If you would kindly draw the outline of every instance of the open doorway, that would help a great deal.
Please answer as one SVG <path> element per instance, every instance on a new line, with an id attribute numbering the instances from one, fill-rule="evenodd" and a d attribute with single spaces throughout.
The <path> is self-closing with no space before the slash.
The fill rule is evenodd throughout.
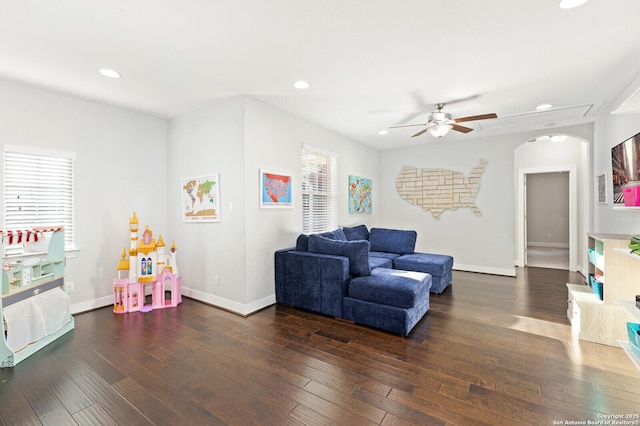
<path id="1" fill-rule="evenodd" d="M 525 183 L 526 193 L 525 231 L 526 239 L 525 266 L 570 270 L 570 186 L 569 171 L 559 171 L 557 172 L 537 173 L 527 174 Z"/>
<path id="2" fill-rule="evenodd" d="M 530 264 L 527 254 L 529 241 L 550 245 L 557 231 L 545 231 L 540 238 L 531 239 L 527 234 L 528 211 L 527 204 L 527 177 L 540 174 L 560 174 L 564 179 L 568 175 L 568 200 L 568 219 L 569 271 L 584 269 L 583 265 L 586 261 L 586 236 L 588 221 L 589 186 L 585 184 L 578 186 L 577 182 L 585 182 L 588 174 L 588 144 L 583 140 L 571 136 L 567 136 L 556 143 L 551 136 L 542 136 L 523 143 L 514 150 L 514 166 L 516 185 L 516 218 L 515 265 L 520 268 Z M 548 205 L 545 215 L 544 220 L 550 220 L 550 209 Z M 551 202 L 548 198 L 535 203 L 545 204 Z M 565 241 L 557 243 L 565 245 Z M 551 232 L 551 239 L 547 236 Z"/>
<path id="3" fill-rule="evenodd" d="M 571 271 L 577 271 L 577 221 L 577 168 L 573 165 L 567 166 L 552 166 L 528 169 L 522 169 L 518 170 L 518 205 L 516 210 L 517 218 L 517 234 L 516 253 L 517 255 L 516 266 L 522 267 L 528 265 L 527 254 L 529 239 L 527 235 L 527 226 L 529 209 L 527 205 L 527 185 L 528 177 L 537 174 L 556 173 L 567 172 L 569 180 L 568 198 L 569 222 L 569 265 L 568 269 Z M 549 220 L 549 215 L 548 213 L 545 220 Z"/>

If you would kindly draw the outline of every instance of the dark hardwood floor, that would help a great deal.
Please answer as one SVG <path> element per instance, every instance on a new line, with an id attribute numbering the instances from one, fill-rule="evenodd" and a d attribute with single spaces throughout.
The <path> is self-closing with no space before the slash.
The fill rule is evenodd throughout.
<path id="1" fill-rule="evenodd" d="M 407 338 L 277 304 L 246 318 L 185 298 L 178 308 L 115 316 L 109 307 L 75 316 L 76 329 L 13 368 L 0 369 L 0 423 L 5 425 L 142 424 L 177 425 L 289 425 L 372 425 L 553 425 L 572 420 L 599 421 L 610 415 L 640 414 L 640 372 L 621 349 L 574 340 L 566 316 L 567 282 L 583 282 L 580 275 L 556 269 L 522 268 L 517 278 L 455 272 L 452 286 L 441 295 L 431 295 L 431 310 Z"/>

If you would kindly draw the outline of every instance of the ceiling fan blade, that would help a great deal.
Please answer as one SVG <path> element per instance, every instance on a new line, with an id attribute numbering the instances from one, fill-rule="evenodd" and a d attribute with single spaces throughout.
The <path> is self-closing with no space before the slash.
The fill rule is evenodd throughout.
<path id="1" fill-rule="evenodd" d="M 466 97 L 450 100 L 446 102 L 442 102 L 442 104 L 446 105 L 450 105 L 458 103 L 465 102 L 476 99 L 481 96 L 479 94 L 475 94 Z"/>
<path id="2" fill-rule="evenodd" d="M 390 126 L 390 128 L 399 128 L 404 127 L 421 126 L 425 126 L 429 123 L 423 123 L 421 124 L 416 124 L 402 125 L 398 125 Z"/>
<path id="3" fill-rule="evenodd" d="M 412 112 L 402 119 L 398 121 L 398 125 L 406 124 L 408 123 L 417 117 L 428 112 L 431 107 L 431 105 L 425 103 L 422 95 L 419 90 L 415 89 L 408 94 L 413 98 L 415 104 L 414 111 Z"/>
<path id="4" fill-rule="evenodd" d="M 462 126 L 452 123 L 451 125 L 453 130 L 464 133 L 468 133 L 472 131 L 473 129 L 468 127 Z"/>
<path id="5" fill-rule="evenodd" d="M 428 129 L 429 128 L 426 128 L 413 135 L 412 136 L 412 137 L 416 137 L 421 135 L 425 133 Z"/>
<path id="6" fill-rule="evenodd" d="M 399 121 L 397 122 L 400 124 L 404 124 L 409 122 L 419 116 L 425 114 L 425 111 L 419 110 L 421 111 L 416 111 L 408 115 Z"/>
<path id="7" fill-rule="evenodd" d="M 497 115 L 494 113 L 488 113 L 490 114 L 486 114 L 471 116 L 463 117 L 459 118 L 455 118 L 454 121 L 457 123 L 465 122 L 469 121 L 473 121 L 489 119 L 497 118 Z"/>

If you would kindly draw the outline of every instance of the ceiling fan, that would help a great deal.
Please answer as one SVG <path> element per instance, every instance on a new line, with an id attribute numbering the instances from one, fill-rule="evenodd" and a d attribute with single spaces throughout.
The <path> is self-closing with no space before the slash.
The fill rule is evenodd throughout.
<path id="1" fill-rule="evenodd" d="M 393 128 L 416 126 L 426 126 L 425 128 L 412 136 L 413 138 L 421 135 L 428 131 L 432 135 L 435 137 L 443 137 L 452 129 L 459 132 L 465 133 L 472 132 L 472 128 L 459 125 L 458 123 L 465 122 L 497 118 L 496 114 L 492 113 L 456 118 L 452 118 L 451 114 L 443 112 L 441 110 L 445 107 L 445 103 L 439 103 L 435 105 L 437 111 L 433 111 L 429 116 L 428 123 L 391 126 Z"/>

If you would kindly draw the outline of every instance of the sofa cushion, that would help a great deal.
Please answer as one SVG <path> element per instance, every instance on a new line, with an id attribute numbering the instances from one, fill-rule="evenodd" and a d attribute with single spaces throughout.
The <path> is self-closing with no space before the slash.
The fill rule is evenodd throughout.
<path id="1" fill-rule="evenodd" d="M 342 229 L 336 229 L 336 230 L 325 232 L 326 233 L 317 234 L 329 239 L 334 240 L 346 241 L 348 239 Z M 305 252 L 309 251 L 308 247 L 308 243 L 309 235 L 305 234 L 301 234 L 297 237 L 296 244 L 296 251 L 305 251 Z"/>
<path id="2" fill-rule="evenodd" d="M 370 245 L 368 241 L 364 240 L 344 241 L 334 240 L 318 235 L 311 235 L 308 242 L 309 252 L 349 257 L 349 271 L 350 275 L 357 277 L 370 275 L 371 271 L 369 264 L 369 251 Z"/>
<path id="3" fill-rule="evenodd" d="M 379 228 L 372 228 L 369 235 L 369 240 L 371 244 L 371 251 L 405 254 L 410 254 L 414 252 L 417 236 L 416 231 L 410 230 L 402 230 Z"/>
<path id="4" fill-rule="evenodd" d="M 296 251 L 302 251 L 307 252 L 308 250 L 308 243 L 309 235 L 304 234 L 300 234 L 297 238 L 296 243 Z"/>
<path id="5" fill-rule="evenodd" d="M 388 258 L 376 256 L 372 256 L 370 252 L 369 259 L 369 263 L 371 271 L 372 270 L 379 267 L 392 269 L 393 267 L 393 260 Z"/>
<path id="6" fill-rule="evenodd" d="M 351 227 L 343 227 L 342 230 L 346 236 L 347 240 L 369 240 L 369 231 L 365 224 L 357 226 Z"/>
<path id="7" fill-rule="evenodd" d="M 391 260 L 393 260 L 401 255 L 397 253 L 391 253 L 374 251 L 370 251 L 369 256 L 372 257 L 379 257 Z"/>
<path id="8" fill-rule="evenodd" d="M 332 240 L 347 241 L 347 238 L 344 232 L 341 228 L 338 229 L 326 232 L 319 234 L 317 234 L 321 236 Z"/>
<path id="9" fill-rule="evenodd" d="M 423 272 L 428 273 L 433 276 L 443 276 L 451 273 L 454 260 L 452 256 L 439 254 L 423 253 L 415 253 L 411 254 L 406 254 L 393 260 L 394 268 L 399 269 Z"/>
<path id="10" fill-rule="evenodd" d="M 383 268 L 377 268 L 372 270 L 370 276 L 353 278 L 350 282 L 349 287 L 349 297 L 370 302 L 399 307 L 400 308 L 411 308 L 420 303 L 420 298 L 428 296 L 431 283 L 431 276 L 425 273 L 410 271 L 405 271 Z"/>

